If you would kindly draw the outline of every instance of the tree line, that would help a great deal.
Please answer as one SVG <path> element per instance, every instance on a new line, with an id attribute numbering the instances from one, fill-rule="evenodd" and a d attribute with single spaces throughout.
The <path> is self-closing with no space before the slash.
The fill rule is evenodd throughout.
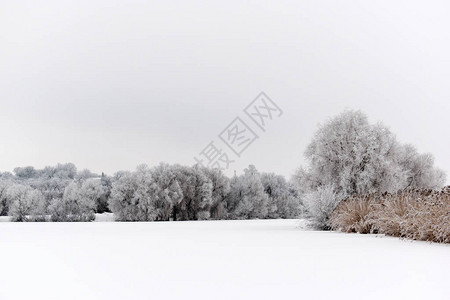
<path id="1" fill-rule="evenodd" d="M 260 173 L 252 164 L 240 175 L 229 178 L 220 170 L 207 168 L 200 165 L 189 166 L 162 164 L 152 167 L 141 165 L 134 171 L 120 171 L 112 176 L 95 174 L 87 170 L 78 171 L 74 164 L 61 164 L 40 169 L 29 167 L 16 168 L 13 173 L 0 173 L 0 216 L 11 216 L 13 221 L 93 221 L 96 213 L 113 212 L 117 221 L 149 221 L 227 219 L 282 218 L 309 217 L 316 228 L 330 229 L 329 216 L 342 199 L 358 194 L 393 192 L 409 188 L 440 189 L 446 182 L 445 173 L 434 166 L 434 157 L 430 154 L 420 154 L 413 145 L 399 143 L 394 135 L 385 125 L 368 123 L 368 117 L 359 111 L 346 111 L 320 125 L 304 153 L 308 165 L 299 168 L 289 181 L 283 176 L 271 173 Z"/>
<path id="2" fill-rule="evenodd" d="M 286 218 L 294 218 L 300 215 L 302 207 L 295 188 L 282 176 L 271 173 L 261 173 L 252 165 L 247 168 L 242 175 L 229 178 L 220 170 L 196 165 L 192 166 L 172 165 L 164 163 L 151 168 L 146 165 L 139 165 L 134 172 L 121 171 L 111 176 L 94 174 L 88 170 L 78 171 L 74 164 L 69 163 L 45 168 L 40 170 L 32 167 L 15 168 L 14 174 L 6 172 L 0 174 L 0 215 L 11 217 L 13 221 L 93 221 L 96 213 L 113 212 L 117 221 L 173 221 L 219 219 Z"/>

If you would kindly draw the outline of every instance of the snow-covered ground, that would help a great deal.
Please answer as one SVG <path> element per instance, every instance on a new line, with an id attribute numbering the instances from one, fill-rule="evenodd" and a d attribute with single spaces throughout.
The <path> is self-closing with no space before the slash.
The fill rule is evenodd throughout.
<path id="1" fill-rule="evenodd" d="M 150 223 L 0 223 L 0 300 L 25 299 L 56 299 L 60 300 L 117 299 L 135 300 L 144 299 L 326 299 L 449 299 L 450 246 L 418 242 L 404 241 L 394 238 L 345 234 L 333 232 L 316 232 L 302 229 L 304 222 L 296 220 L 264 220 L 260 221 L 229 221 Z"/>

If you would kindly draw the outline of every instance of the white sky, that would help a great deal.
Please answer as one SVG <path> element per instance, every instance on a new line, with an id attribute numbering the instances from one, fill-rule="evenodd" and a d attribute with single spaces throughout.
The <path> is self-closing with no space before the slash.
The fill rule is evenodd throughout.
<path id="1" fill-rule="evenodd" d="M 433 152 L 437 164 L 450 175 L 449 137 L 450 87 L 450 3 L 445 1 L 254 1 L 37 1 L 0 0 L 0 171 L 10 171 L 17 166 L 33 165 L 37 167 L 71 161 L 81 168 L 111 174 L 120 169 L 134 169 L 138 163 L 156 164 L 162 161 L 192 165 L 194 157 L 229 124 L 260 91 L 265 91 L 284 111 L 284 115 L 269 125 L 268 131 L 245 152 L 232 168 L 239 172 L 251 162 L 261 171 L 272 171 L 288 176 L 303 163 L 303 152 L 318 124 L 348 108 L 363 110 L 373 122 L 382 121 L 403 141 L 415 144 L 421 152 Z"/>

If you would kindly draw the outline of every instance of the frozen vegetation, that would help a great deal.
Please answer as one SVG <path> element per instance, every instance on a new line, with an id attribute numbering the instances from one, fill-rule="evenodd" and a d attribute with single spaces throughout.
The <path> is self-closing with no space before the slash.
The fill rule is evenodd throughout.
<path id="1" fill-rule="evenodd" d="M 381 124 L 371 124 L 361 111 L 346 111 L 320 125 L 305 152 L 307 164 L 299 169 L 289 180 L 278 174 L 261 172 L 252 164 L 240 174 L 229 178 L 221 170 L 208 168 L 198 164 L 191 166 L 162 163 L 156 166 L 140 165 L 133 171 L 120 171 L 111 176 L 94 174 L 88 170 L 79 170 L 71 163 L 36 169 L 32 166 L 15 168 L 14 174 L 8 172 L 0 173 L 0 217 L 8 216 L 7 220 L 19 222 L 39 221 L 70 222 L 82 222 L 93 221 L 96 214 L 113 213 L 115 221 L 167 221 L 273 219 L 308 218 L 314 228 L 324 230 L 334 229 L 362 233 L 375 233 L 380 232 L 396 236 L 446 243 L 450 242 L 447 208 L 448 197 L 433 200 L 437 206 L 431 208 L 420 195 L 441 189 L 447 180 L 444 172 L 434 166 L 434 160 L 432 154 L 420 154 L 413 146 L 400 143 L 388 128 Z M 343 210 L 339 203 L 348 198 L 388 193 L 392 194 L 411 189 L 418 191 L 410 196 L 408 209 L 393 213 L 377 207 L 394 207 L 392 197 L 377 197 L 379 206 L 369 205 L 370 212 L 356 211 L 350 206 Z M 373 217 L 375 212 L 383 211 L 383 217 L 371 225 L 364 223 L 366 218 Z M 391 225 L 389 230 L 381 230 L 380 222 L 401 225 Z M 356 230 L 355 226 L 363 227 L 367 225 L 369 229 Z M 329 218 L 334 213 L 334 224 Z M 336 222 L 344 217 L 346 222 Z M 403 230 L 391 230 L 393 226 Z M 414 226 L 419 221 L 422 226 Z"/>

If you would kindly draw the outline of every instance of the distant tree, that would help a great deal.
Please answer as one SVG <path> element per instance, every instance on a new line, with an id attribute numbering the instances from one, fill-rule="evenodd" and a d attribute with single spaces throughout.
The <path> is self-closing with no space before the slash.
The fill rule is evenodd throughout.
<path id="1" fill-rule="evenodd" d="M 226 218 L 227 214 L 226 207 L 226 198 L 230 191 L 230 179 L 224 175 L 221 170 L 212 168 L 202 167 L 202 171 L 207 177 L 210 181 L 212 186 L 210 210 L 210 218 L 215 219 L 221 219 Z"/>
<path id="2" fill-rule="evenodd" d="M 35 189 L 39 190 L 45 196 L 45 210 L 48 211 L 48 207 L 52 201 L 62 198 L 65 188 L 74 180 L 77 173 L 76 168 L 74 164 L 69 163 L 67 164 L 59 164 L 55 166 L 48 166 L 43 169 L 34 169 L 34 167 L 16 168 L 15 171 L 16 175 L 14 180 L 25 185 L 28 185 Z"/>
<path id="3" fill-rule="evenodd" d="M 158 206 L 159 197 L 161 192 L 160 188 L 153 178 L 150 170 L 147 165 L 140 165 L 137 169 L 134 175 L 136 180 L 137 185 L 137 189 L 135 193 L 134 200 L 137 210 L 136 219 L 140 221 L 155 221 L 161 213 Z"/>
<path id="4" fill-rule="evenodd" d="M 7 216 L 8 214 L 9 209 L 10 205 L 10 200 L 11 200 L 8 196 L 7 191 L 9 187 L 13 185 L 13 181 L 9 180 L 0 179 L 0 216 Z"/>
<path id="5" fill-rule="evenodd" d="M 40 177 L 35 179 L 25 182 L 30 185 L 34 188 L 40 191 L 43 195 L 45 199 L 45 208 L 48 212 L 48 208 L 53 201 L 61 200 L 63 196 L 65 189 L 73 180 L 56 177 L 44 178 L 46 177 Z"/>
<path id="6" fill-rule="evenodd" d="M 238 212 L 239 212 L 238 208 L 241 202 L 244 195 L 244 189 L 245 191 L 244 183 L 241 176 L 236 176 L 236 175 L 231 178 L 230 183 L 230 191 L 225 198 L 225 201 L 224 201 L 227 212 L 227 219 L 238 219 Z"/>
<path id="7" fill-rule="evenodd" d="M 109 207 L 114 214 L 117 221 L 138 221 L 138 207 L 136 201 L 136 192 L 138 189 L 138 182 L 136 177 L 134 173 L 128 172 L 121 172 L 116 174 L 111 193 L 111 197 L 109 200 Z"/>
<path id="8" fill-rule="evenodd" d="M 28 166 L 26 167 L 18 167 L 14 169 L 14 173 L 17 178 L 24 180 L 29 179 L 35 177 L 37 173 L 33 166 Z"/>
<path id="9" fill-rule="evenodd" d="M 12 217 L 12 221 L 20 222 L 29 221 L 41 221 L 45 219 L 44 212 L 44 198 L 41 192 L 30 187 L 20 184 L 14 184 L 7 189 L 6 195 L 10 204 L 8 215 Z"/>
<path id="10" fill-rule="evenodd" d="M 295 184 L 290 181 L 288 184 L 289 194 L 289 199 L 282 208 L 279 208 L 281 218 L 289 218 L 304 217 L 305 211 L 306 211 L 305 204 L 302 200 L 301 192 Z"/>
<path id="11" fill-rule="evenodd" d="M 411 145 L 405 145 L 400 148 L 398 158 L 398 162 L 405 171 L 407 176 L 406 183 L 407 187 L 430 189 L 439 189 L 445 185 L 446 179 L 446 174 L 441 170 L 434 167 L 434 157 L 428 153 L 422 154 L 418 153 L 416 148 Z"/>
<path id="12" fill-rule="evenodd" d="M 87 169 L 84 169 L 76 173 L 75 180 L 76 181 L 82 182 L 88 179 L 99 179 L 104 191 L 96 201 L 96 205 L 95 212 L 101 214 L 106 212 L 110 212 L 108 205 L 108 201 L 111 193 L 112 185 L 112 179 L 103 173 L 100 175 L 94 173 Z"/>
<path id="13" fill-rule="evenodd" d="M 169 164 L 162 163 L 151 170 L 153 179 L 158 188 L 156 190 L 157 198 L 155 206 L 158 211 L 157 221 L 168 221 L 172 216 L 175 221 L 182 219 L 180 205 L 183 199 L 183 191 L 179 183 L 178 177 L 179 175 L 177 166 L 170 166 Z"/>
<path id="14" fill-rule="evenodd" d="M 52 177 L 57 177 L 67 179 L 75 179 L 75 178 L 77 174 L 77 170 L 76 166 L 72 163 L 67 163 L 65 164 L 56 164 L 58 165 L 54 168 L 55 172 L 54 176 Z"/>
<path id="15" fill-rule="evenodd" d="M 123 221 L 164 221 L 168 220 L 173 212 L 175 220 L 177 216 L 173 210 L 181 202 L 183 195 L 182 190 L 178 183 L 176 170 L 172 166 L 165 164 L 161 164 L 151 170 L 145 165 L 138 166 L 137 171 L 130 173 L 123 173 L 117 174 L 116 179 L 113 183 L 113 187 L 111 193 L 111 197 L 109 201 L 109 207 L 116 216 L 116 220 Z"/>
<path id="16" fill-rule="evenodd" d="M 96 201 L 104 191 L 99 180 L 89 179 L 82 182 L 73 182 L 68 186 L 66 188 L 62 199 L 55 199 L 50 208 L 53 221 L 67 221 L 71 222 L 80 221 L 93 221 L 95 218 Z"/>
<path id="17" fill-rule="evenodd" d="M 261 176 L 261 181 L 264 187 L 264 191 L 268 196 L 268 206 L 267 204 L 268 211 L 267 218 L 278 218 L 279 216 L 278 210 L 279 202 L 286 201 L 289 194 L 287 183 L 283 176 L 279 176 L 272 173 L 262 173 Z"/>
<path id="18" fill-rule="evenodd" d="M 108 204 L 109 199 L 110 199 L 112 187 L 112 179 L 108 176 L 103 173 L 102 172 L 101 179 L 101 184 L 103 188 L 104 192 L 97 200 L 96 207 L 96 213 L 100 213 L 110 212 L 110 210 Z"/>
<path id="19" fill-rule="evenodd" d="M 246 169 L 244 170 L 244 174 L 238 177 L 233 178 L 231 182 L 231 191 L 227 200 L 227 207 L 229 210 L 229 218 L 245 219 L 264 218 L 268 215 L 268 196 L 265 191 L 259 173 L 253 165 L 251 165 Z"/>
<path id="20" fill-rule="evenodd" d="M 176 206 L 177 218 L 181 220 L 200 220 L 209 218 L 209 212 L 212 201 L 212 183 L 203 171 L 201 167 L 197 165 L 193 167 L 189 167 L 176 165 L 175 168 L 177 173 L 176 178 L 181 188 L 183 197 L 180 203 Z"/>
<path id="21" fill-rule="evenodd" d="M 0 179 L 3 180 L 12 180 L 14 179 L 14 175 L 12 173 L 8 172 L 0 172 Z"/>
<path id="22" fill-rule="evenodd" d="M 77 181 L 84 181 L 88 179 L 95 178 L 100 178 L 100 176 L 99 175 L 94 173 L 87 169 L 83 169 L 83 170 L 77 172 L 77 173 L 74 179 Z"/>
<path id="23" fill-rule="evenodd" d="M 268 211 L 267 218 L 292 218 L 297 217 L 300 213 L 300 203 L 295 192 L 282 175 L 277 175 L 273 173 L 261 173 L 261 181 L 264 187 L 264 190 L 268 197 Z"/>

